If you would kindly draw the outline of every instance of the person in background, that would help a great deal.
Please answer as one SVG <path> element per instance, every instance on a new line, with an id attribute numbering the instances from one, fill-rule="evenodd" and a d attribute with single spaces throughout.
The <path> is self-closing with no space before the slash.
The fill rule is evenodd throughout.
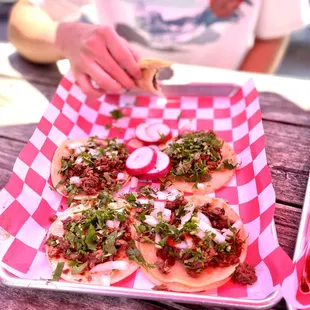
<path id="1" fill-rule="evenodd" d="M 79 85 L 87 95 L 100 96 L 102 91 L 113 92 L 134 88 L 134 80 L 140 78 L 141 72 L 137 65 L 138 57 L 150 57 L 180 63 L 255 72 L 270 73 L 274 72 L 281 60 L 286 48 L 289 36 L 292 32 L 305 26 L 310 20 L 308 0 L 100 0 L 94 1 L 98 18 L 95 24 L 82 23 L 80 21 L 82 7 L 93 2 L 90 0 L 19 0 L 13 8 L 10 17 L 8 31 L 9 39 L 23 57 L 34 63 L 51 63 L 63 58 L 69 59 L 71 67 Z M 102 89 L 100 90 L 93 86 L 92 80 Z"/>

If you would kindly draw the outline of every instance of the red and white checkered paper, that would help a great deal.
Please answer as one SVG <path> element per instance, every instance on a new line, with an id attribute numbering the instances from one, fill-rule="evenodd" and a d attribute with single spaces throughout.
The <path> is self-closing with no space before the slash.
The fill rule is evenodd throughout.
<path id="1" fill-rule="evenodd" d="M 305 215 L 307 216 L 306 220 L 305 238 L 304 243 L 306 243 L 304 249 L 294 265 L 294 269 L 292 273 L 284 280 L 282 287 L 283 293 L 285 296 L 288 303 L 294 307 L 300 309 L 310 309 L 310 293 L 304 293 L 300 290 L 300 286 L 302 275 L 304 271 L 307 256 L 310 255 L 310 244 L 309 240 L 310 234 L 310 216 L 309 212 Z M 303 207 L 307 209 L 305 210 L 310 210 L 310 204 Z"/>
<path id="2" fill-rule="evenodd" d="M 62 212 L 66 199 L 56 192 L 50 189 L 51 183 L 50 174 L 51 160 L 58 145 L 68 138 L 82 138 L 96 135 L 100 138 L 113 137 L 126 140 L 134 136 L 135 127 L 142 122 L 153 123 L 162 122 L 168 125 L 176 136 L 180 128 L 189 124 L 192 129 L 205 130 L 212 129 L 234 148 L 241 164 L 234 176 L 228 184 L 213 195 L 228 200 L 229 204 L 239 213 L 249 235 L 247 261 L 255 266 L 259 279 L 253 286 L 244 286 L 235 284 L 231 281 L 219 288 L 202 294 L 239 298 L 263 299 L 279 287 L 283 280 L 292 271 L 292 263 L 287 255 L 279 246 L 272 233 L 273 218 L 275 207 L 275 195 L 265 154 L 265 139 L 257 91 L 251 81 L 242 87 L 231 97 L 138 97 L 126 95 L 106 95 L 96 101 L 85 97 L 69 73 L 62 80 L 53 99 L 30 140 L 20 154 L 15 163 L 11 179 L 1 193 L 0 226 L 11 235 L 3 241 L 0 248 L 1 265 L 17 277 L 29 279 L 48 279 L 51 275 L 51 269 L 47 262 L 44 246 L 44 240 L 47 230 L 51 224 L 49 218 L 57 212 Z M 154 287 L 139 270 L 115 286 L 148 290 Z M 111 124 L 110 111 L 121 107 L 126 117 L 117 121 L 116 128 L 106 129 L 104 125 Z"/>

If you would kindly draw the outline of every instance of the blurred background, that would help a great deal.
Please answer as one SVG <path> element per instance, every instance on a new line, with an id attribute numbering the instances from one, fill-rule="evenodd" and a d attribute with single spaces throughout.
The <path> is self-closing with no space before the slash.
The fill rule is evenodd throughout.
<path id="1" fill-rule="evenodd" d="M 276 75 L 280 75 L 299 78 L 310 78 L 310 26 L 304 29 L 296 32 L 291 36 L 290 43 L 283 61 L 276 73 Z M 9 11 L 12 5 L 17 0 L 0 0 L 0 43 L 4 43 L 7 42 L 7 23 Z M 0 46 L 0 58 L 1 56 L 1 44 Z M 88 14 L 92 14 L 90 13 L 87 11 Z"/>

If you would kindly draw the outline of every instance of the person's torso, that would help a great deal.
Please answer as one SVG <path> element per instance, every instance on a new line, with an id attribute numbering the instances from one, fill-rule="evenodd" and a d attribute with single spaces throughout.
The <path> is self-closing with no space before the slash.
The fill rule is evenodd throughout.
<path id="1" fill-rule="evenodd" d="M 175 62 L 233 69 L 238 68 L 246 53 L 253 43 L 255 36 L 255 30 L 260 8 L 261 0 L 116 0 L 108 1 L 96 0 L 97 12 L 102 23 L 113 25 L 118 33 L 133 45 L 136 50 L 143 57 L 153 57 Z"/>

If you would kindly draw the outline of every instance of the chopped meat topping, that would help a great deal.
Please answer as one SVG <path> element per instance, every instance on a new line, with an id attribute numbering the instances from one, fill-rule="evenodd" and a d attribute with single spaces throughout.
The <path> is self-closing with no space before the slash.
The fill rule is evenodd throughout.
<path id="1" fill-rule="evenodd" d="M 175 200 L 166 202 L 165 208 L 171 211 L 169 219 L 165 219 L 159 216 L 155 225 L 150 223 L 148 215 L 152 216 L 154 206 L 150 203 L 137 208 L 140 212 L 135 215 L 140 224 L 134 226 L 137 232 L 137 236 L 136 240 L 140 242 L 156 243 L 159 247 L 156 251 L 157 260 L 156 266 L 159 271 L 164 274 L 168 274 L 176 261 L 182 262 L 187 274 L 194 278 L 199 277 L 204 269 L 208 267 L 225 267 L 239 264 L 241 255 L 244 245 L 243 237 L 241 231 L 231 226 L 233 223 L 227 215 L 224 208 L 214 206 L 209 203 L 199 206 L 194 206 L 183 196 L 178 196 Z M 210 220 L 212 228 L 217 230 L 230 229 L 230 234 L 224 238 L 217 238 L 216 234 L 210 229 L 203 230 L 201 223 L 202 219 L 197 212 L 203 213 Z"/>
<path id="2" fill-rule="evenodd" d="M 231 226 L 233 223 L 232 221 L 228 221 L 228 217 L 225 213 L 225 209 L 223 208 L 216 207 L 216 208 L 213 207 L 208 203 L 200 207 L 200 211 L 205 215 L 208 217 L 211 222 L 213 227 L 220 230 L 226 228 L 224 229 L 228 229 L 230 224 Z"/>
<path id="3" fill-rule="evenodd" d="M 171 201 L 167 201 L 165 207 L 166 208 L 172 211 L 174 211 L 180 207 L 180 206 L 184 206 L 188 203 L 184 197 L 182 196 L 180 196 L 175 199 L 176 200 Z"/>
<path id="4" fill-rule="evenodd" d="M 168 291 L 168 287 L 166 285 L 160 284 L 162 285 L 157 285 L 152 288 L 152 290 L 163 291 Z"/>
<path id="5" fill-rule="evenodd" d="M 76 194 L 81 193 L 90 195 L 94 195 L 98 194 L 100 190 L 108 190 L 112 192 L 117 191 L 119 186 L 123 184 L 126 180 L 118 179 L 117 176 L 125 170 L 125 164 L 128 154 L 123 144 L 117 143 L 115 139 L 107 139 L 107 146 L 103 147 L 102 145 L 91 138 L 83 148 L 83 152 L 76 152 L 76 150 L 70 150 L 70 156 L 62 159 L 62 165 L 59 172 L 63 177 L 61 184 L 64 184 L 65 189 L 64 194 L 69 194 L 69 197 Z M 70 180 L 73 176 L 75 178 L 74 182 Z"/>
<path id="6" fill-rule="evenodd" d="M 98 264 L 106 262 L 110 260 L 115 260 L 122 259 L 127 257 L 126 252 L 128 248 L 131 236 L 129 212 L 124 208 L 122 211 L 104 207 L 104 208 L 97 206 L 97 208 L 89 208 L 80 213 L 80 216 L 68 217 L 62 221 L 64 232 L 62 237 L 50 234 L 46 242 L 48 246 L 47 251 L 49 257 L 63 258 L 69 261 L 69 265 L 75 268 L 75 273 L 82 273 L 92 268 Z M 117 228 L 111 228 L 106 225 L 107 220 L 120 223 Z M 108 196 L 105 196 L 100 203 L 107 204 L 106 200 Z M 113 197 L 108 198 L 113 200 Z"/>
<path id="7" fill-rule="evenodd" d="M 249 264 L 246 262 L 239 264 L 235 270 L 233 277 L 235 282 L 245 285 L 250 285 L 254 284 L 257 280 L 257 275 L 256 275 L 254 267 Z"/>

